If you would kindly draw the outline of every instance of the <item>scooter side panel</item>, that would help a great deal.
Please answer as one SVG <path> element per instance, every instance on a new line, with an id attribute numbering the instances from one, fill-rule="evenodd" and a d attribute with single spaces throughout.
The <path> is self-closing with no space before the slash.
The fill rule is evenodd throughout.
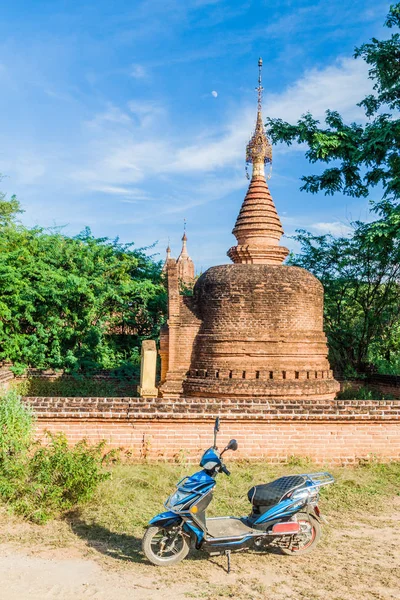
<path id="1" fill-rule="evenodd" d="M 191 534 L 194 534 L 196 539 L 196 544 L 197 548 L 200 545 L 204 538 L 204 533 L 200 528 L 196 526 L 192 520 L 188 520 L 186 518 L 183 527 L 183 529 L 187 532 Z"/>
<path id="2" fill-rule="evenodd" d="M 304 502 L 300 502 L 287 499 L 272 507 L 267 511 L 258 517 L 254 522 L 254 524 L 259 524 L 267 522 L 271 520 L 283 517 L 287 517 L 292 515 L 300 510 L 304 506 Z"/>
<path id="3" fill-rule="evenodd" d="M 175 523 L 179 523 L 183 520 L 179 515 L 171 511 L 166 511 L 168 512 L 161 513 L 157 515 L 150 520 L 149 525 L 169 526 Z"/>

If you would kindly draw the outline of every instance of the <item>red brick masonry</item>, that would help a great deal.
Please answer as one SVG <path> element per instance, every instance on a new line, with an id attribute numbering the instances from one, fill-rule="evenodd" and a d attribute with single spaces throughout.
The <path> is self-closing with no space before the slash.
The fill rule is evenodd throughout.
<path id="1" fill-rule="evenodd" d="M 361 459 L 400 460 L 400 400 L 394 400 L 293 400 L 285 402 L 260 398 L 241 400 L 212 400 L 204 398 L 169 399 L 115 398 L 37 398 L 24 399 L 32 405 L 38 418 L 38 430 L 40 434 L 45 430 L 65 432 L 72 443 L 85 437 L 93 442 L 106 439 L 110 447 L 121 447 L 131 449 L 134 458 L 169 459 L 179 456 L 195 459 L 212 443 L 212 427 L 214 416 L 221 416 L 222 424 L 220 438 L 221 447 L 233 436 L 239 441 L 239 451 L 233 455 L 237 458 L 263 459 L 269 462 L 279 462 L 294 456 L 308 457 L 319 463 L 329 462 L 338 464 L 355 462 Z"/>

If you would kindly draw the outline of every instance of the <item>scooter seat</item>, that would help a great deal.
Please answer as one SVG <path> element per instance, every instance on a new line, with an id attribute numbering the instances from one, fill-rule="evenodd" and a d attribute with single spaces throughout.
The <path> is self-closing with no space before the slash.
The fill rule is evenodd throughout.
<path id="1" fill-rule="evenodd" d="M 265 507 L 272 506 L 278 503 L 285 494 L 305 484 L 306 478 L 300 475 L 294 475 L 292 476 L 285 476 L 277 479 L 271 483 L 258 485 L 251 488 L 248 493 L 248 498 L 253 506 L 261 506 Z"/>

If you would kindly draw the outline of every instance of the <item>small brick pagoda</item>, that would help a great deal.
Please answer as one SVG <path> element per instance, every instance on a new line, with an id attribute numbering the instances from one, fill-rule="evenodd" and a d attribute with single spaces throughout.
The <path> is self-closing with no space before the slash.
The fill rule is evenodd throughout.
<path id="1" fill-rule="evenodd" d="M 238 243 L 227 252 L 233 264 L 211 267 L 196 282 L 192 296 L 181 295 L 182 264 L 168 255 L 165 267 L 168 283 L 168 324 L 161 333 L 160 352 L 162 364 L 160 394 L 165 397 L 249 398 L 262 397 L 266 399 L 333 399 L 339 389 L 339 384 L 334 380 L 327 357 L 326 337 L 323 331 L 323 288 L 320 282 L 307 270 L 282 264 L 289 251 L 279 244 L 283 229 L 267 184 L 264 167 L 272 162 L 272 149 L 264 129 L 261 111 L 261 67 L 263 62 L 259 60 L 258 108 L 255 130 L 247 147 L 246 162 L 252 165 L 252 178 L 233 231 Z M 187 259 L 186 238 L 184 234 L 182 256 L 183 265 Z"/>
<path id="2" fill-rule="evenodd" d="M 175 263 L 178 272 L 178 276 L 181 286 L 186 287 L 193 286 L 195 278 L 195 267 L 193 261 L 188 253 L 187 246 L 186 224 L 182 240 L 182 247 L 181 252 L 177 260 L 171 258 L 171 249 L 169 245 L 166 250 L 166 259 L 162 270 L 166 274 L 171 263 Z"/>

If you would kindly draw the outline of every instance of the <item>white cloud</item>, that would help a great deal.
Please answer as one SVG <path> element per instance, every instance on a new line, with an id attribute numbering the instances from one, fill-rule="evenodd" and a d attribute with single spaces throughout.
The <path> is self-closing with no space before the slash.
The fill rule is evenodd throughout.
<path id="1" fill-rule="evenodd" d="M 143 65 L 137 64 L 133 64 L 130 71 L 130 75 L 132 78 L 139 79 L 145 79 L 148 77 L 148 73 L 146 69 Z"/>
<path id="2" fill-rule="evenodd" d="M 217 139 L 204 140 L 200 139 L 197 143 L 177 150 L 174 160 L 169 162 L 163 166 L 163 170 L 170 172 L 207 172 L 226 167 L 235 163 L 244 152 L 243 145 L 243 137 L 240 128 L 235 129 L 236 123 L 232 123 L 230 129 L 223 134 L 220 134 Z"/>
<path id="3" fill-rule="evenodd" d="M 110 123 L 114 125 L 129 125 L 131 122 L 131 118 L 118 107 L 111 104 L 109 104 L 106 110 L 98 114 L 91 120 L 86 122 L 86 125 L 93 128 L 101 128 L 105 125 Z"/>
<path id="4" fill-rule="evenodd" d="M 181 213 L 195 207 L 203 205 L 214 200 L 223 198 L 232 192 L 245 187 L 246 183 L 244 175 L 233 177 L 212 177 L 202 181 L 193 188 L 189 189 L 184 193 L 175 196 L 165 203 L 166 208 L 162 213 L 169 214 Z"/>
<path id="5" fill-rule="evenodd" d="M 127 202 L 132 203 L 136 202 L 140 200 L 147 200 L 152 197 L 145 191 L 139 188 L 135 188 L 125 187 L 110 185 L 93 185 L 91 188 L 92 191 L 110 195 L 123 196 L 122 202 Z"/>
<path id="6" fill-rule="evenodd" d="M 265 114 L 273 118 L 281 118 L 286 121 L 293 122 L 300 118 L 308 110 L 315 118 L 322 119 L 327 109 L 336 110 L 347 120 L 357 119 L 362 121 L 365 117 L 364 111 L 356 104 L 372 91 L 372 83 L 368 78 L 368 68 L 364 61 L 347 58 L 340 58 L 334 64 L 322 69 L 314 69 L 306 71 L 304 75 L 280 94 L 272 94 L 266 95 Z"/>
<path id="7" fill-rule="evenodd" d="M 41 181 L 47 173 L 49 169 L 48 157 L 42 156 L 37 156 L 34 151 L 30 151 L 26 149 L 12 158 L 8 158 L 5 160 L 1 160 L 1 172 L 9 174 L 13 184 L 22 185 L 34 185 Z"/>
<path id="8" fill-rule="evenodd" d="M 131 101 L 128 103 L 128 107 L 133 116 L 135 120 L 135 124 L 147 129 L 159 120 L 162 115 L 166 113 L 164 107 L 154 102 L 148 101 L 145 102 L 141 101 Z"/>
<path id="9" fill-rule="evenodd" d="M 254 103 L 235 107 L 227 114 L 225 123 L 216 125 L 214 129 L 193 125 L 190 131 L 171 124 L 172 117 L 180 116 L 168 114 L 166 107 L 151 101 L 131 101 L 121 108 L 110 104 L 87 123 L 86 138 L 81 156 L 70 169 L 71 177 L 90 190 L 118 196 L 125 201 L 156 200 L 137 188 L 138 182 L 146 182 L 146 188 L 150 190 L 153 183 L 163 187 L 168 179 L 167 194 L 162 195 L 168 213 L 178 213 L 225 195 L 243 185 L 241 177 L 239 183 L 230 171 L 233 188 L 228 184 L 226 174 L 220 187 L 218 183 L 223 169 L 243 169 L 245 147 L 255 123 L 256 102 L 254 97 Z M 365 68 L 360 62 L 343 58 L 325 69 L 309 71 L 280 94 L 266 96 L 264 116 L 280 117 L 292 122 L 309 109 L 317 117 L 322 117 L 327 107 L 338 110 L 347 118 L 363 113 L 355 105 L 370 89 Z M 315 223 L 316 230 L 337 232 L 340 225 L 342 232 L 344 225 L 334 223 Z M 293 147 L 279 149 L 280 153 L 302 149 Z M 189 176 L 191 187 L 182 191 Z M 164 126 L 158 126 L 162 115 Z"/>
<path id="10" fill-rule="evenodd" d="M 310 225 L 310 228 L 320 233 L 325 234 L 331 234 L 335 236 L 346 236 L 354 230 L 350 226 L 345 224 L 338 221 L 332 222 L 321 222 Z"/>

